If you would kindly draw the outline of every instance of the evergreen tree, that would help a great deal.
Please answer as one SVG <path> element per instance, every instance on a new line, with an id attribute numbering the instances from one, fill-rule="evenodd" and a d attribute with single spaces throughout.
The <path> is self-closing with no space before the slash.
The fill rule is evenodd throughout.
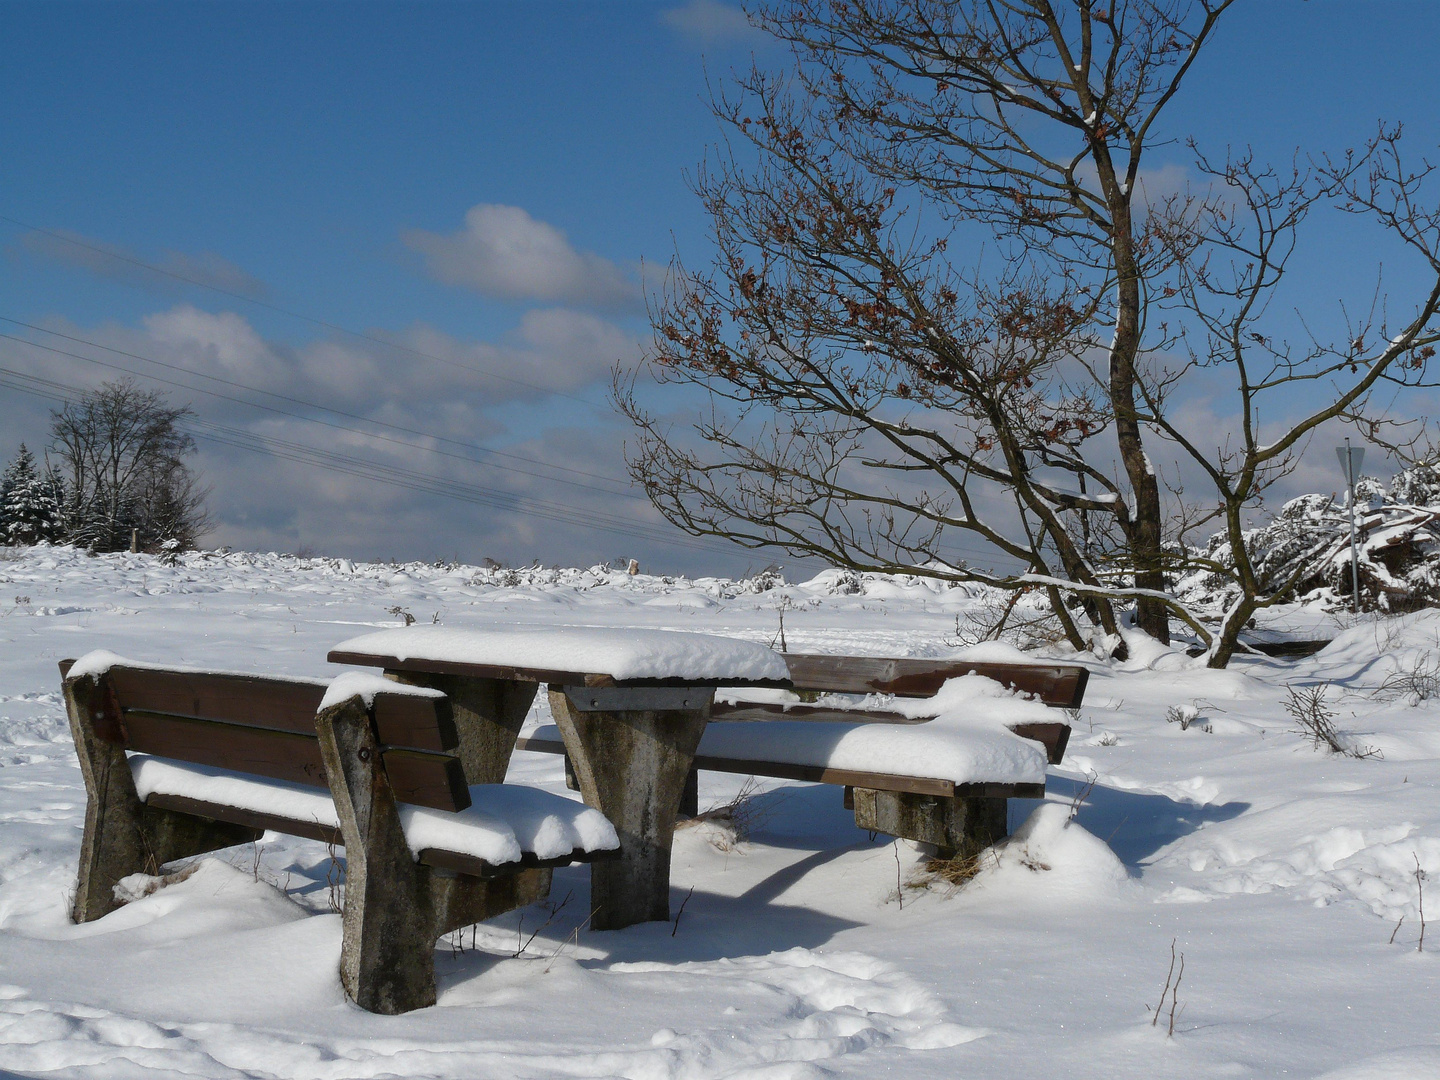
<path id="1" fill-rule="evenodd" d="M 29 545 L 58 539 L 60 532 L 60 504 L 56 498 L 56 477 L 52 474 L 42 474 L 28 448 L 22 442 L 19 452 L 0 480 L 0 524 L 5 542 L 12 545 Z"/>

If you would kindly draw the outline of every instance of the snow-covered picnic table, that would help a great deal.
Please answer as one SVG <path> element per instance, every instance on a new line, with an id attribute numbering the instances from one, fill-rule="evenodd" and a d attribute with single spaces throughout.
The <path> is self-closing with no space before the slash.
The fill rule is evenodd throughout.
<path id="1" fill-rule="evenodd" d="M 621 838 L 621 857 L 592 870 L 593 928 L 616 929 L 642 921 L 669 918 L 669 868 L 674 825 L 696 751 L 707 724 L 716 685 L 790 686 L 789 675 L 783 656 L 757 643 L 711 635 L 653 630 L 566 628 L 539 630 L 516 627 L 475 630 L 408 626 L 343 641 L 328 653 L 330 662 L 380 667 L 396 680 L 441 690 L 450 698 L 460 739 L 459 753 L 470 784 L 502 783 L 522 725 L 541 683 L 549 685 L 551 708 L 586 800 L 612 820 Z"/>
<path id="2" fill-rule="evenodd" d="M 961 833 L 981 846 L 1003 836 L 1005 798 L 1043 793 L 1048 749 L 1056 761 L 1069 731 L 1045 707 L 1079 704 L 1085 670 L 1071 666 L 782 655 L 756 643 L 711 635 L 654 630 L 499 627 L 483 630 L 407 626 L 343 641 L 328 654 L 331 662 L 381 667 L 394 679 L 443 691 L 450 699 L 460 737 L 459 751 L 470 784 L 503 782 L 520 730 L 541 683 L 547 683 L 554 725 L 542 727 L 519 744 L 526 749 L 565 754 L 575 787 L 614 824 L 621 838 L 621 858 L 592 868 L 593 926 L 602 930 L 668 917 L 670 851 L 676 817 L 694 800 L 696 767 L 837 783 L 856 793 L 857 822 L 951 849 Z M 790 690 L 813 688 L 884 695 L 891 709 L 876 708 L 873 700 L 802 705 Z M 926 698 L 927 705 L 906 708 L 906 695 Z"/>

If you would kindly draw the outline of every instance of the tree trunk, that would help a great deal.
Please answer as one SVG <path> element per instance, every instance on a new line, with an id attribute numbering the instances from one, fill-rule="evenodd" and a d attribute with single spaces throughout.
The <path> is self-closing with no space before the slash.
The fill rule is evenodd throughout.
<path id="1" fill-rule="evenodd" d="M 1136 404 L 1136 357 L 1139 349 L 1141 305 L 1139 273 L 1131 236 L 1132 223 L 1128 199 L 1117 191 L 1111 201 L 1115 263 L 1117 278 L 1117 309 L 1115 331 L 1109 355 L 1109 389 L 1120 455 L 1135 498 L 1133 521 L 1127 535 L 1136 588 L 1165 591 L 1162 538 L 1162 511 L 1158 482 L 1144 449 Z M 1138 629 L 1166 644 L 1170 641 L 1167 609 L 1157 599 L 1139 598 L 1136 605 Z"/>

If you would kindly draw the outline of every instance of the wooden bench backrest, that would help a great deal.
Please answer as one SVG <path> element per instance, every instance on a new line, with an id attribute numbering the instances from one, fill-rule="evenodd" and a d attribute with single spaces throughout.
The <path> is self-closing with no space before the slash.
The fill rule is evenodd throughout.
<path id="1" fill-rule="evenodd" d="M 329 787 L 314 723 L 327 684 L 243 675 L 115 666 L 104 675 L 103 711 L 92 718 L 96 737 L 129 750 L 311 786 Z M 371 712 L 387 776 L 397 801 L 452 811 L 468 808 L 470 799 L 460 759 L 449 752 L 459 745 L 448 699 L 384 692 L 376 694 Z M 72 661 L 64 661 L 60 670 L 67 679 Z"/>
<path id="2" fill-rule="evenodd" d="M 795 690 L 861 694 L 885 693 L 908 697 L 932 697 L 947 680 L 972 673 L 991 678 L 1018 691 L 1034 695 L 1046 705 L 1059 708 L 1079 708 L 1088 680 L 1088 670 L 1079 666 L 920 659 L 857 657 L 810 654 L 785 654 Z"/>

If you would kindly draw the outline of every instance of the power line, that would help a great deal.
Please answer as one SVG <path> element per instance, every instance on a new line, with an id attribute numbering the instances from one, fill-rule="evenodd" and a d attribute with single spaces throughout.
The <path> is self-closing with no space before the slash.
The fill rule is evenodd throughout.
<path id="1" fill-rule="evenodd" d="M 125 366 L 29 340 L 18 336 L 0 333 L 0 339 L 9 340 L 37 349 L 83 361 L 168 385 L 204 394 L 222 400 L 244 405 L 333 429 L 345 431 L 412 449 L 418 449 L 433 454 L 487 467 L 590 490 L 597 490 L 594 484 L 589 484 L 491 462 L 484 462 L 471 457 L 396 439 L 314 417 L 307 416 L 207 389 L 160 376 L 138 372 Z M 552 466 L 547 463 L 497 451 L 486 451 L 481 447 L 476 449 L 512 459 L 589 477 L 611 484 L 620 483 L 612 478 L 586 473 L 563 466 Z M 193 375 L 200 375 L 185 369 L 119 350 L 109 350 Z M 624 498 L 639 499 L 631 490 L 611 490 L 607 492 Z M 316 405 L 312 407 L 324 410 L 325 407 Z M 103 349 L 108 347 L 101 345 L 96 345 Z M 70 340 L 83 341 L 72 337 Z"/>
<path id="2" fill-rule="evenodd" d="M 206 441 L 435 496 L 525 514 L 537 518 L 700 551 L 739 559 L 739 552 L 646 527 L 628 519 L 554 503 L 519 494 L 485 492 L 445 478 L 360 459 L 198 419 L 186 425 L 196 437 Z M 83 395 L 86 391 L 61 382 L 0 367 L 0 383 L 23 392 L 61 402 Z"/>
<path id="3" fill-rule="evenodd" d="M 68 341 L 81 344 L 238 389 L 395 431 L 470 449 L 482 453 L 536 465 L 612 484 L 621 484 L 625 482 L 614 477 L 591 473 L 481 446 L 465 441 L 356 414 L 304 399 L 271 391 L 132 352 L 9 317 L 0 314 L 0 321 L 6 322 Z M 459 457 L 426 447 L 339 425 L 327 424 L 374 438 L 446 456 Z M 325 422 L 274 409 L 258 403 L 242 402 L 256 408 L 279 412 L 304 420 L 321 423 Z M 49 348 L 23 338 L 0 334 L 0 338 L 6 338 L 42 348 Z M 201 388 L 185 386 L 203 393 L 212 393 Z M 475 460 L 462 456 L 461 460 Z M 235 402 L 240 399 L 224 398 Z M 76 357 L 97 362 L 86 357 Z"/>
<path id="4" fill-rule="evenodd" d="M 144 261 L 135 257 L 22 221 L 0 213 L 0 221 L 142 268 L 161 275 L 333 331 L 464 370 L 547 394 L 562 397 L 597 408 L 601 403 L 579 396 L 540 386 L 525 380 L 501 374 L 394 342 L 373 334 L 353 330 L 335 323 L 276 305 L 242 293 L 226 289 Z"/>

